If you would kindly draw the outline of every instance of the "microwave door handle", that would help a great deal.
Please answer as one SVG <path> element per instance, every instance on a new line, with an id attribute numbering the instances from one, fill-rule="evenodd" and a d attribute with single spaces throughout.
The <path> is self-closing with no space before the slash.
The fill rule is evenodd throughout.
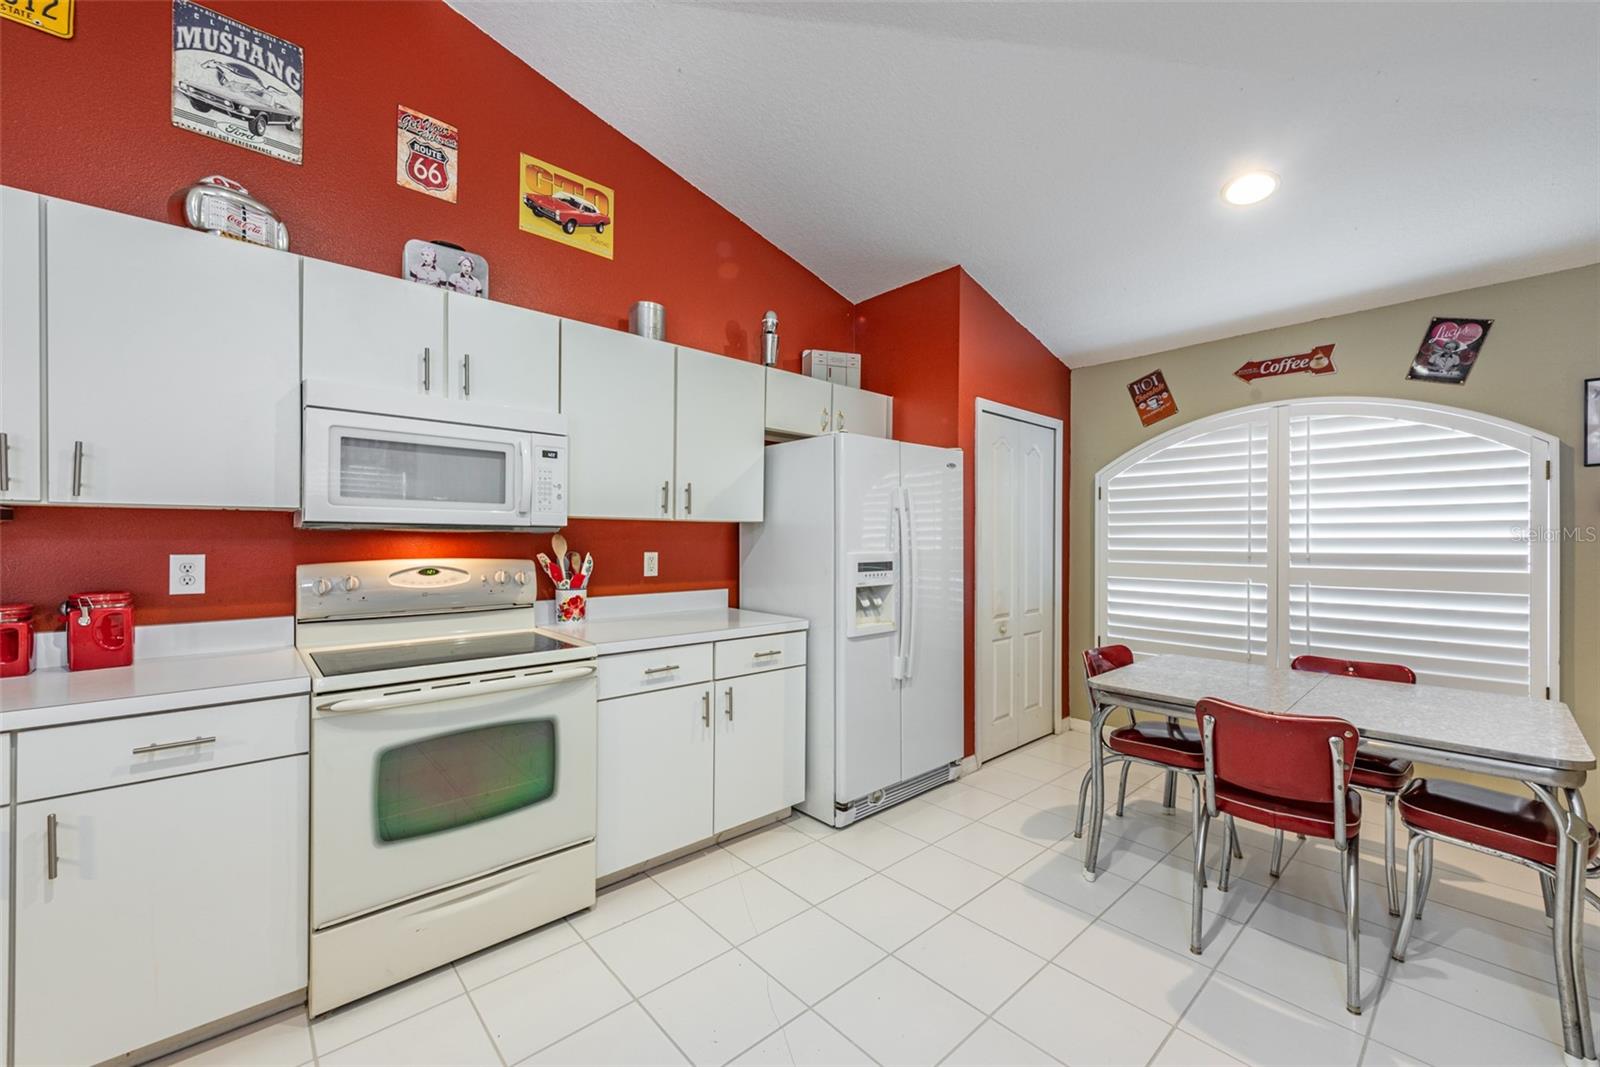
<path id="1" fill-rule="evenodd" d="M 316 711 L 328 713 L 364 712 L 450 701 L 537 688 L 587 677 L 595 673 L 596 668 L 590 664 L 576 667 L 556 668 L 529 675 L 497 679 L 460 686 L 343 699 L 317 705 Z"/>
<path id="2" fill-rule="evenodd" d="M 517 480 L 517 515 L 527 515 L 531 514 L 533 487 L 535 473 L 532 458 L 533 444 L 525 440 L 519 448 L 519 456 L 522 469 Z"/>

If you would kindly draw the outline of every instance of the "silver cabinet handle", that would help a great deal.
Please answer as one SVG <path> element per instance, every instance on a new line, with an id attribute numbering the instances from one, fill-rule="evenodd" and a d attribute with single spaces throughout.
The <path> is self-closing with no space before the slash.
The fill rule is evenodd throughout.
<path id="1" fill-rule="evenodd" d="M 132 749 L 131 754 L 136 755 L 141 755 L 189 747 L 198 747 L 216 743 L 218 739 L 214 736 L 198 736 L 191 739 L 161 743 L 154 743 Z"/>
<path id="2" fill-rule="evenodd" d="M 766 650 L 752 654 L 754 659 L 762 659 L 783 655 L 782 650 Z"/>
<path id="3" fill-rule="evenodd" d="M 84 450 L 84 443 L 80 440 L 74 442 L 73 454 L 72 485 L 71 496 L 76 497 L 81 496 Z"/>
<path id="4" fill-rule="evenodd" d="M 845 416 L 844 411 L 840 410 L 836 412 L 836 428 L 842 432 L 845 428 Z"/>
<path id="5" fill-rule="evenodd" d="M 46 852 L 47 880 L 55 880 L 58 876 L 59 861 L 58 856 L 58 817 L 54 814 L 49 814 L 46 819 Z"/>
<path id="6" fill-rule="evenodd" d="M 0 491 L 10 491 L 9 459 L 8 461 L 9 447 L 8 434 L 0 431 Z"/>
<path id="7" fill-rule="evenodd" d="M 463 389 L 463 397 L 469 397 L 471 389 L 470 362 L 470 352 L 463 355 L 462 363 Z"/>
<path id="8" fill-rule="evenodd" d="M 709 727 L 711 718 L 711 695 L 709 689 L 703 691 L 702 696 L 703 702 L 702 719 L 704 727 Z"/>
<path id="9" fill-rule="evenodd" d="M 731 723 L 734 715 L 734 690 L 731 686 L 725 690 L 726 698 L 726 717 Z"/>
<path id="10" fill-rule="evenodd" d="M 425 347 L 423 353 L 423 387 L 425 392 L 431 392 L 431 348 Z"/>
<path id="11" fill-rule="evenodd" d="M 677 671 L 681 669 L 680 665 L 673 664 L 654 667 L 645 669 L 643 673 L 646 675 L 652 675 Z"/>
<path id="12" fill-rule="evenodd" d="M 821 410 L 821 417 L 820 430 L 824 432 L 828 430 L 831 418 L 831 412 L 826 407 Z"/>
<path id="13" fill-rule="evenodd" d="M 692 515 L 692 482 L 685 484 L 685 515 Z"/>
<path id="14" fill-rule="evenodd" d="M 670 505 L 670 481 L 663 481 L 661 491 L 661 510 L 663 515 L 668 514 Z"/>

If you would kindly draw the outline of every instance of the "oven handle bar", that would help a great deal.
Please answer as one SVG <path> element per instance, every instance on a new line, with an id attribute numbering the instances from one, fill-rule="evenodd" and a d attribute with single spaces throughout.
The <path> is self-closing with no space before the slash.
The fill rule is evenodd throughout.
<path id="1" fill-rule="evenodd" d="M 594 674 L 596 669 L 592 664 L 574 667 L 553 669 L 539 673 L 506 678 L 498 678 L 465 686 L 453 686 L 339 700 L 317 706 L 318 712 L 359 712 L 443 702 L 541 687 L 587 677 Z"/>

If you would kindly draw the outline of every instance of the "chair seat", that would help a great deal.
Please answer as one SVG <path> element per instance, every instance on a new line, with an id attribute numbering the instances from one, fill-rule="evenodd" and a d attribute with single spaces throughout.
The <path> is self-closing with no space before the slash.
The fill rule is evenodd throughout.
<path id="1" fill-rule="evenodd" d="M 1311 802 L 1286 799 L 1241 789 L 1220 781 L 1216 785 L 1217 810 L 1224 814 L 1273 829 L 1331 840 L 1335 838 L 1334 806 L 1332 802 Z M 1347 792 L 1346 838 L 1356 838 L 1360 829 L 1361 803 L 1359 794 L 1352 790 Z"/>
<path id="2" fill-rule="evenodd" d="M 1495 850 L 1551 867 L 1557 859 L 1558 829 L 1555 820 L 1543 803 L 1532 797 L 1523 797 L 1455 781 L 1422 779 L 1400 797 L 1399 810 L 1406 825 L 1444 837 Z M 1594 859 L 1600 844 L 1595 828 L 1589 825 L 1586 858 Z"/>
<path id="3" fill-rule="evenodd" d="M 1201 739 L 1197 731 L 1167 721 L 1142 721 L 1122 727 L 1110 733 L 1106 739 L 1106 745 L 1119 754 L 1163 764 L 1180 769 L 1199 771 L 1204 769 L 1204 757 Z"/>
<path id="4" fill-rule="evenodd" d="M 1386 757 L 1358 750 L 1352 773 L 1351 783 L 1354 787 L 1383 792 L 1396 792 L 1412 778 L 1413 762 L 1403 759 Z"/>

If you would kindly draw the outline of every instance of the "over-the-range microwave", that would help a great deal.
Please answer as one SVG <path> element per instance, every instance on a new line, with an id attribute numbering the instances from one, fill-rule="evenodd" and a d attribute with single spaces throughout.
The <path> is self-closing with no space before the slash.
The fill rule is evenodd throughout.
<path id="1" fill-rule="evenodd" d="M 307 380 L 303 385 L 302 494 L 298 524 L 304 527 L 545 531 L 558 529 L 567 523 L 567 440 L 565 416 L 465 401 L 414 397 L 398 392 Z"/>

